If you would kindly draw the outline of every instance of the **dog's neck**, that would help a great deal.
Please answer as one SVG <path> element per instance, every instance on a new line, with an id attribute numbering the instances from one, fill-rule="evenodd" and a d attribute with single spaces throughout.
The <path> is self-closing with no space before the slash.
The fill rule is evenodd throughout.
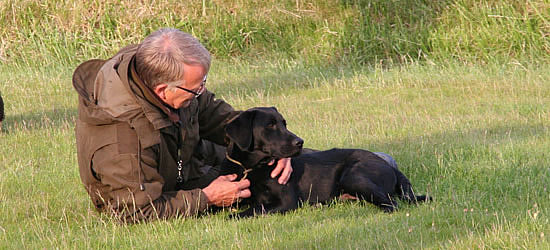
<path id="1" fill-rule="evenodd" d="M 228 160 L 236 164 L 241 165 L 245 169 L 254 169 L 268 164 L 273 158 L 262 153 L 256 153 L 242 150 L 237 146 L 231 142 L 227 148 L 227 156 Z"/>

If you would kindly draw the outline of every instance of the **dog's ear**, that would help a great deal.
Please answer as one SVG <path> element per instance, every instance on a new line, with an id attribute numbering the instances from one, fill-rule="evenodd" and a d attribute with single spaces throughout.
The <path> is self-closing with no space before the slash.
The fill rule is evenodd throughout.
<path id="1" fill-rule="evenodd" d="M 238 146 L 241 150 L 246 151 L 251 151 L 253 146 L 253 133 L 252 129 L 254 116 L 255 118 L 256 111 L 252 110 L 248 110 L 243 112 L 231 121 L 226 124 L 225 129 L 226 134 L 228 138 Z"/>
<path id="2" fill-rule="evenodd" d="M 277 111 L 276 107 L 273 106 L 269 108 L 272 109 L 276 112 L 278 113 L 278 109 Z"/>

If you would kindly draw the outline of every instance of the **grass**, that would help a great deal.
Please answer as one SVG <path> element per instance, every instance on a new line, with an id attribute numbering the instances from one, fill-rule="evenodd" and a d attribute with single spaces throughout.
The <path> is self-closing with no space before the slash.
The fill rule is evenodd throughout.
<path id="1" fill-rule="evenodd" d="M 0 248 L 281 248 L 514 248 L 543 249 L 549 246 L 550 224 L 548 220 L 550 171 L 549 142 L 550 85 L 547 65 L 489 65 L 485 67 L 475 67 L 458 64 L 435 65 L 411 64 L 391 68 L 375 67 L 311 67 L 282 61 L 273 63 L 241 64 L 218 62 L 212 67 L 208 87 L 237 108 L 257 106 L 276 106 L 289 122 L 289 128 L 304 139 L 307 147 L 325 149 L 333 147 L 355 147 L 390 153 L 395 157 L 402 171 L 410 178 L 418 192 L 433 195 L 434 202 L 417 206 L 401 203 L 401 210 L 387 215 L 370 204 L 342 203 L 319 207 L 308 206 L 286 215 L 273 215 L 248 220 L 234 221 L 225 219 L 226 213 L 136 225 L 121 225 L 102 215 L 95 213 L 78 177 L 73 127 L 76 114 L 76 95 L 70 84 L 71 67 L 24 71 L 1 67 L 0 80 L 7 83 L 2 90 L 8 116 L 1 137 L 0 156 Z"/>
<path id="2" fill-rule="evenodd" d="M 306 61 L 310 64 L 339 64 L 343 62 L 363 65 L 400 63 L 420 60 L 432 61 L 453 59 L 464 63 L 527 62 L 549 62 L 550 42 L 550 2 L 546 0 L 495 0 L 491 1 L 453 0 L 430 1 L 424 0 L 328 0 L 244 1 L 203 0 L 199 1 L 147 0 L 136 3 L 115 0 L 91 1 L 79 3 L 73 0 L 54 1 L 50 0 L 3 0 L 0 4 L 0 62 L 16 64 L 21 67 L 48 67 L 58 64 L 75 66 L 82 61 L 96 57 L 106 58 L 128 44 L 141 42 L 143 36 L 162 27 L 175 27 L 197 36 L 218 59 L 256 60 L 268 57 L 279 60 L 286 59 Z"/>

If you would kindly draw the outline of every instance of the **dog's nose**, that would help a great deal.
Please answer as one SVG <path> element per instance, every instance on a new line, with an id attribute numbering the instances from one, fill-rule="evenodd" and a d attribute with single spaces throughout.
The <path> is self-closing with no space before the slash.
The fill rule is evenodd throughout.
<path id="1" fill-rule="evenodd" d="M 293 141 L 293 145 L 297 147 L 302 147 L 304 142 L 301 138 L 298 138 Z"/>

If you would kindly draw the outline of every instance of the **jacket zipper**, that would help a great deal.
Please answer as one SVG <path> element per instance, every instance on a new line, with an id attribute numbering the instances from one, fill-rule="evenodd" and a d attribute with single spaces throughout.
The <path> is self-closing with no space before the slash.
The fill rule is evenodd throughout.
<path id="1" fill-rule="evenodd" d="M 176 183 L 179 184 L 183 184 L 184 180 L 184 175 L 182 154 L 183 154 L 182 150 L 183 144 L 183 138 L 181 126 L 182 125 L 181 121 L 177 121 L 179 122 L 176 122 L 178 130 L 178 143 L 179 145 L 177 153 L 177 166 L 178 174 L 176 179 Z"/>

